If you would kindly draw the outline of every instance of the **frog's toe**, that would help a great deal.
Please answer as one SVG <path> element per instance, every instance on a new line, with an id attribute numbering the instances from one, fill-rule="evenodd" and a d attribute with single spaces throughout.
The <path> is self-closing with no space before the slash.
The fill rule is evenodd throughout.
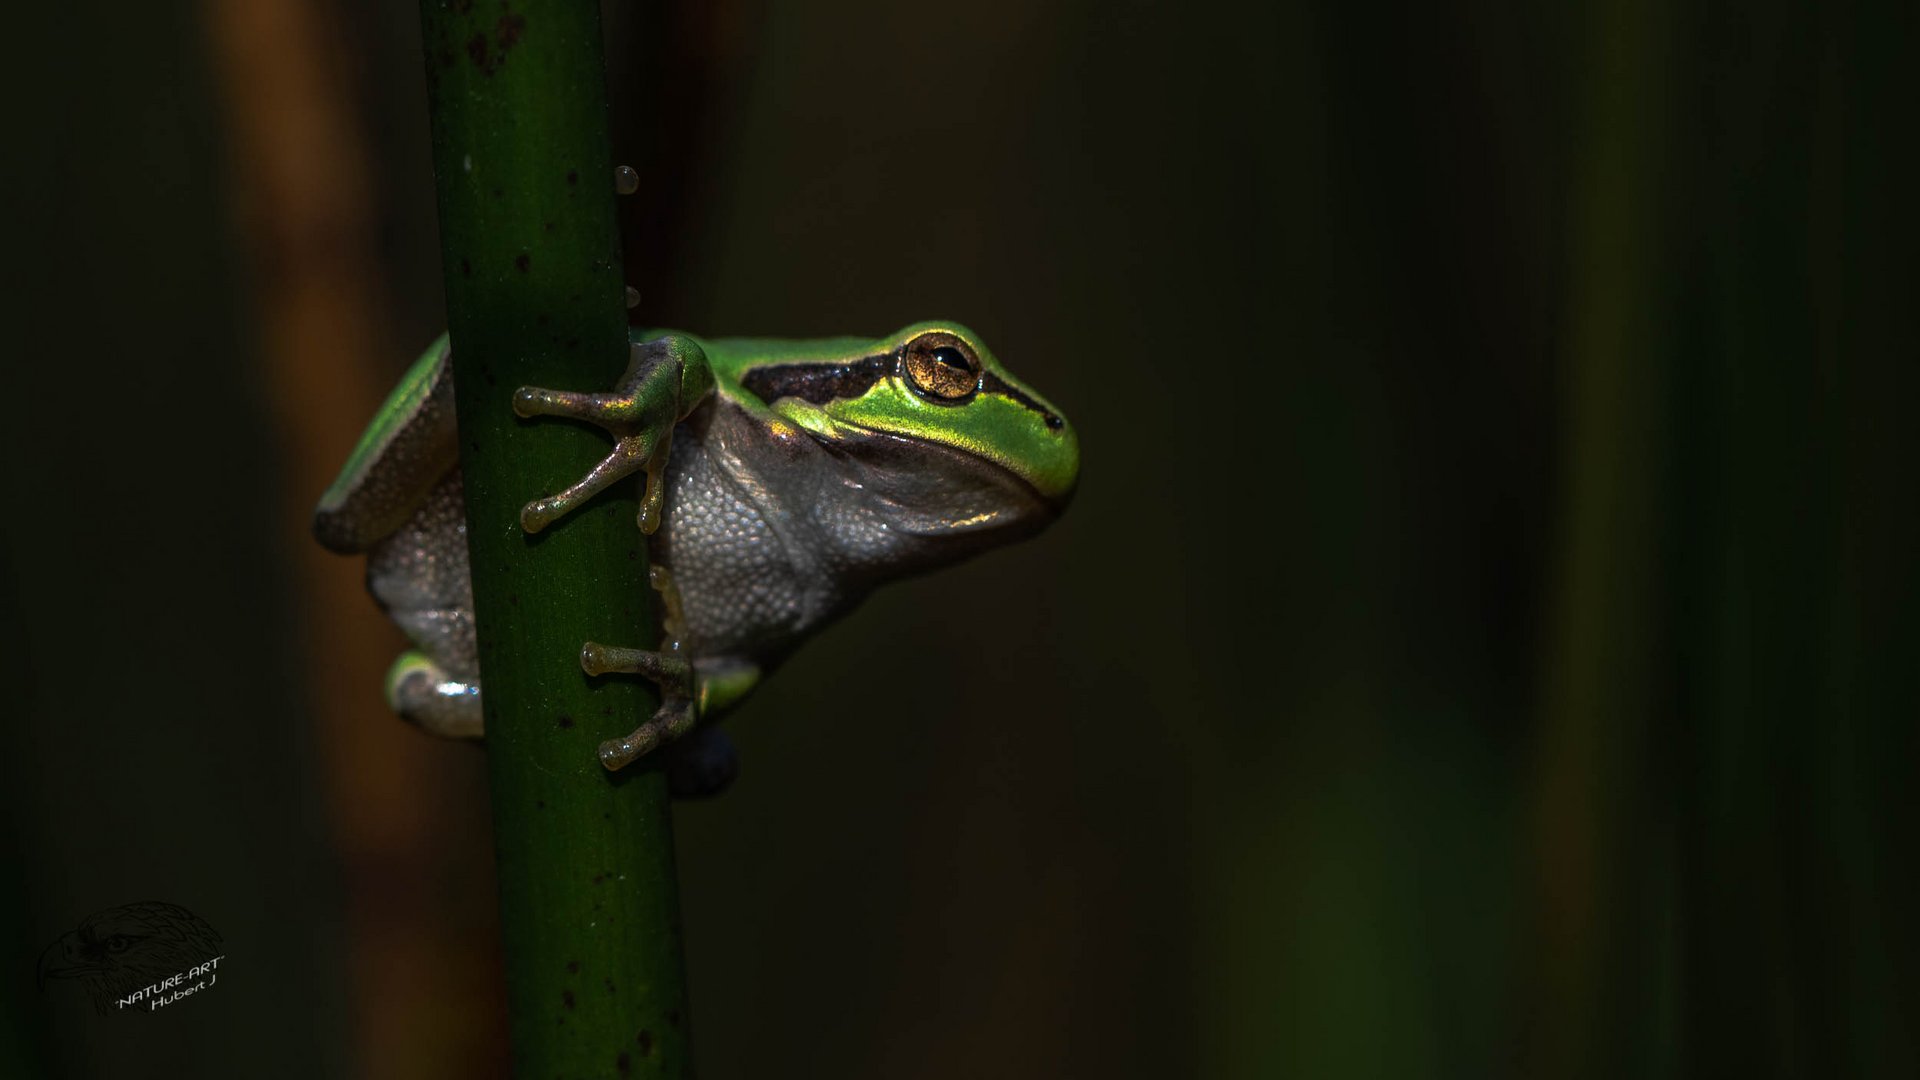
<path id="1" fill-rule="evenodd" d="M 639 401 L 629 394 L 587 393 L 557 390 L 523 385 L 515 392 L 512 403 L 513 410 L 519 417 L 554 416 L 584 420 L 609 428 L 633 423 L 640 415 Z"/>
<path id="2" fill-rule="evenodd" d="M 522 529 L 529 534 L 537 534 L 570 512 L 579 504 L 580 500 L 564 492 L 531 501 L 522 508 L 519 518 Z"/>
<path id="3" fill-rule="evenodd" d="M 559 492 L 528 503 L 521 512 L 521 526 L 529 533 L 537 532 L 603 490 L 643 469 L 649 470 L 650 484 L 655 461 L 664 461 L 668 443 L 666 439 L 655 440 L 643 434 L 622 436 L 616 442 L 615 448 L 576 483 Z"/>
<path id="4" fill-rule="evenodd" d="M 581 667 L 585 673 L 595 676 L 618 673 L 639 675 L 657 684 L 669 696 L 690 696 L 693 686 L 693 674 L 690 664 L 682 658 L 658 651 L 609 646 L 590 641 L 583 643 L 580 655 Z"/>
<path id="5" fill-rule="evenodd" d="M 721 728 L 709 725 L 690 733 L 669 748 L 665 765 L 670 793 L 676 799 L 696 799 L 719 795 L 731 785 L 739 771 L 738 753 L 732 741 Z"/>
<path id="6" fill-rule="evenodd" d="M 650 465 L 646 471 L 646 481 L 636 517 L 636 523 L 643 534 L 651 535 L 657 531 L 663 515 L 665 490 L 661 475 L 665 465 L 663 460 L 659 466 Z"/>
<path id="7" fill-rule="evenodd" d="M 695 717 L 691 700 L 669 698 L 650 719 L 625 737 L 603 741 L 598 748 L 598 756 L 604 767 L 611 771 L 618 771 L 661 746 L 678 738 L 693 728 Z"/>
<path id="8" fill-rule="evenodd" d="M 525 418 L 548 415 L 578 416 L 589 396 L 576 392 L 560 391 L 530 386 L 522 386 L 516 390 L 512 402 L 513 411 L 519 416 Z"/>

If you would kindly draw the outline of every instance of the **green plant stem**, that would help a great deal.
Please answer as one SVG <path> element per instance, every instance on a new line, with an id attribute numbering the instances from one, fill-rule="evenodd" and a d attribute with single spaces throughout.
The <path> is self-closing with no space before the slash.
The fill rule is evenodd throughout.
<path id="1" fill-rule="evenodd" d="M 510 397 L 521 384 L 590 391 L 611 387 L 626 362 L 627 335 L 597 0 L 519 0 L 508 6 L 462 0 L 422 0 L 421 9 L 484 700 L 514 1066 L 516 1076 L 680 1076 L 688 1070 L 687 1021 L 669 804 L 663 776 L 649 762 L 609 775 L 594 756 L 600 740 L 630 732 L 653 708 L 652 688 L 635 679 L 587 680 L 577 661 L 583 640 L 645 646 L 655 642 L 644 538 L 635 525 L 635 491 L 610 492 L 534 537 L 516 523 L 522 504 L 572 483 L 610 448 L 605 436 L 580 424 L 515 419 Z"/>

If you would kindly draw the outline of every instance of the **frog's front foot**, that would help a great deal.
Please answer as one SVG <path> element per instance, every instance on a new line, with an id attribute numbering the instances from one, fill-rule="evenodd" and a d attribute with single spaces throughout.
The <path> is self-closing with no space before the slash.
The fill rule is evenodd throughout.
<path id="1" fill-rule="evenodd" d="M 663 477 L 675 424 L 693 410 L 714 386 L 704 353 L 693 339 L 671 335 L 631 347 L 629 367 L 612 393 L 581 393 L 522 386 L 513 397 L 514 412 L 523 417 L 558 416 L 588 421 L 602 427 L 615 437 L 615 449 L 577 482 L 559 492 L 526 504 L 521 513 L 521 525 L 529 533 L 536 533 L 609 486 L 644 469 L 647 478 L 638 516 L 639 528 L 649 535 L 659 527 L 664 496 Z"/>
<path id="2" fill-rule="evenodd" d="M 692 729 L 697 721 L 694 672 L 691 664 L 683 658 L 666 653 L 608 646 L 587 641 L 581 652 L 581 666 L 588 675 L 619 673 L 640 675 L 659 685 L 662 703 L 652 717 L 625 737 L 603 741 L 598 748 L 599 759 L 609 771 L 616 771 Z"/>

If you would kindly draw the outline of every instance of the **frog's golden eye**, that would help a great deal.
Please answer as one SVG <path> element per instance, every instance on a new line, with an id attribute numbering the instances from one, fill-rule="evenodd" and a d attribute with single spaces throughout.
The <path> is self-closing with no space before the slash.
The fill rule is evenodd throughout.
<path id="1" fill-rule="evenodd" d="M 918 336 L 907 343 L 902 360 L 902 370 L 910 386 L 923 397 L 942 403 L 958 403 L 972 396 L 980 386 L 982 369 L 979 359 L 970 346 L 958 336 L 943 332 L 929 332 Z"/>

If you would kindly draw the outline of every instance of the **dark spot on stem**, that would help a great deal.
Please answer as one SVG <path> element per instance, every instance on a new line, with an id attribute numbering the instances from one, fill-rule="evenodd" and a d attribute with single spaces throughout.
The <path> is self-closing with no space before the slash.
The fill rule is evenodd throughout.
<path id="1" fill-rule="evenodd" d="M 544 800 L 537 800 L 536 805 L 537 809 L 545 809 L 546 804 Z"/>
<path id="2" fill-rule="evenodd" d="M 574 720 L 570 715 L 562 714 L 556 719 L 557 726 L 563 729 L 571 729 L 574 725 Z"/>
<path id="3" fill-rule="evenodd" d="M 470 12 L 472 7 L 472 0 L 454 0 L 452 7 L 453 11 L 457 14 L 466 14 Z"/>
<path id="4" fill-rule="evenodd" d="M 653 1036 L 649 1030 L 643 1029 L 639 1032 L 636 1040 L 644 1057 L 650 1055 L 653 1045 Z"/>
<path id="5" fill-rule="evenodd" d="M 504 59 L 504 54 L 508 52 L 518 43 L 525 31 L 526 21 L 524 17 L 517 14 L 509 13 L 501 16 L 496 24 L 495 38 Z"/>
<path id="6" fill-rule="evenodd" d="M 554 222 L 549 221 L 543 223 L 543 231 L 550 233 L 554 232 L 556 227 Z"/>
<path id="7" fill-rule="evenodd" d="M 680 1025 L 680 1014 L 676 1009 L 668 1012 L 666 1018 L 670 1026 L 677 1029 Z"/>
<path id="8" fill-rule="evenodd" d="M 591 883 L 596 886 L 604 882 L 605 876 L 604 874 L 596 874 L 591 878 Z"/>
<path id="9" fill-rule="evenodd" d="M 628 1074 L 631 1068 L 629 1057 L 627 1053 L 623 1051 L 617 1055 L 615 1064 L 618 1072 L 623 1075 Z"/>
<path id="10" fill-rule="evenodd" d="M 516 269 L 523 273 L 529 272 L 530 264 L 530 256 L 526 253 L 522 253 L 515 258 L 514 263 Z"/>
<path id="11" fill-rule="evenodd" d="M 614 982 L 609 978 L 604 978 L 603 983 L 606 990 L 609 994 L 613 994 L 617 991 Z"/>
<path id="12" fill-rule="evenodd" d="M 481 69 L 484 74 L 491 75 L 492 69 L 488 64 L 488 44 L 485 34 L 476 34 L 467 42 L 466 49 L 469 58 L 473 64 Z"/>
<path id="13" fill-rule="evenodd" d="M 469 259 L 463 256 L 460 260 L 460 270 L 463 277 L 471 277 L 471 267 Z"/>
<path id="14" fill-rule="evenodd" d="M 569 170 L 566 176 L 566 181 L 569 186 L 576 186 L 578 182 L 578 175 L 576 170 Z"/>
<path id="15" fill-rule="evenodd" d="M 575 1009 L 575 998 L 572 990 L 563 990 L 562 996 L 563 1004 L 566 1009 L 571 1010 Z"/>
<path id="16" fill-rule="evenodd" d="M 576 960 L 569 960 L 566 965 L 566 969 L 569 974 L 577 974 L 580 969 L 580 963 Z"/>

